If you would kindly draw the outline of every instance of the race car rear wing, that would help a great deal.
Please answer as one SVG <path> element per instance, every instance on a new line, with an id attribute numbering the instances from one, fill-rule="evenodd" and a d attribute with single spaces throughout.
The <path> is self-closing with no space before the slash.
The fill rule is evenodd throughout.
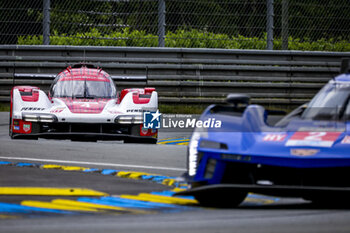
<path id="1" fill-rule="evenodd" d="M 13 76 L 14 79 L 53 79 L 58 75 L 56 74 L 44 74 L 26 73 L 14 73 Z M 147 81 L 147 75 L 124 75 L 111 75 L 111 78 L 115 81 Z"/>
<path id="2" fill-rule="evenodd" d="M 56 74 L 38 74 L 20 73 L 14 73 L 13 76 L 14 78 L 25 79 L 53 79 L 58 75 Z M 111 78 L 116 81 L 146 81 L 147 79 L 147 75 L 111 75 Z"/>

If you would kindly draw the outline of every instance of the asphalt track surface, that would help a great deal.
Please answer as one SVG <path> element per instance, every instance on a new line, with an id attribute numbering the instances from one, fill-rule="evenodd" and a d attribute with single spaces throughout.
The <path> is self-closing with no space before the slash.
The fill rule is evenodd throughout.
<path id="1" fill-rule="evenodd" d="M 263 198 L 257 196 L 256 200 L 247 200 L 241 207 L 234 209 L 214 209 L 195 207 L 187 210 L 169 211 L 160 211 L 149 214 L 135 214 L 131 213 L 118 215 L 109 214 L 91 215 L 34 216 L 15 218 L 2 218 L 0 213 L 0 232 L 136 232 L 263 232 L 350 232 L 350 210 L 346 208 L 325 209 L 315 207 L 311 204 L 300 199 L 271 199 L 270 203 Z M 7 113 L 0 113 L 0 161 L 9 161 L 13 163 L 24 162 L 46 164 L 56 164 L 68 166 L 80 166 L 101 169 L 112 169 L 153 173 L 174 177 L 181 176 L 185 169 L 185 155 L 186 147 L 177 145 L 151 145 L 123 144 L 119 142 L 100 142 L 96 143 L 44 140 L 33 141 L 27 140 L 10 140 L 8 134 Z M 90 173 L 85 173 L 74 171 L 47 170 L 31 167 L 0 166 L 0 186 L 44 186 L 61 187 L 82 186 L 112 194 L 135 194 L 143 192 L 170 190 L 170 187 L 143 180 L 135 180 Z M 1 196 L 0 202 L 17 203 L 20 197 Z M 185 137 L 189 135 L 175 135 L 168 133 L 159 136 L 162 138 Z M 47 197 L 39 197 L 45 199 L 51 199 Z"/>

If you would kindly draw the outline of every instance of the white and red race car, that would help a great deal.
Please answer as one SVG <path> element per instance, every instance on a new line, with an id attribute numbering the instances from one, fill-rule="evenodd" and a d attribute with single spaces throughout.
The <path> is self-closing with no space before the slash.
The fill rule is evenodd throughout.
<path id="1" fill-rule="evenodd" d="M 83 64 L 79 64 L 72 67 L 69 67 L 57 75 L 52 84 L 48 96 L 37 87 L 29 86 L 15 86 L 11 92 L 10 125 L 9 134 L 12 139 L 35 139 L 39 138 L 58 139 L 85 140 L 89 141 L 104 140 L 124 140 L 124 142 L 133 142 L 156 143 L 158 134 L 157 129 L 147 129 L 143 128 L 143 112 L 148 111 L 156 111 L 158 107 L 158 96 L 155 88 L 133 89 L 124 89 L 118 95 L 115 85 L 111 76 L 101 69 Z"/>

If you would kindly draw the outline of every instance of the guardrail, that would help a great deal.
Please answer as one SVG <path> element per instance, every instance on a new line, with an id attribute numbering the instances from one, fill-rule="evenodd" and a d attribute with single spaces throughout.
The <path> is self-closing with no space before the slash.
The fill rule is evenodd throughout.
<path id="1" fill-rule="evenodd" d="M 205 49 L 157 48 L 103 47 L 59 46 L 17 46 L 5 45 L 0 47 L 0 102 L 10 102 L 10 91 L 13 85 L 35 85 L 46 91 L 48 90 L 51 80 L 39 78 L 27 79 L 18 77 L 14 79 L 14 74 L 28 73 L 41 74 L 56 74 L 68 66 L 80 62 L 92 63 L 101 67 L 109 73 L 117 76 L 130 75 L 134 76 L 147 75 L 148 81 L 129 82 L 125 80 L 116 82 L 117 88 L 152 86 L 158 89 L 160 103 L 173 104 L 206 104 L 223 102 L 225 96 L 229 93 L 245 93 L 251 95 L 253 103 L 262 104 L 269 107 L 280 107 L 285 108 L 294 107 L 308 101 L 327 81 L 339 73 L 342 58 L 350 58 L 350 53 L 279 51 Z"/>

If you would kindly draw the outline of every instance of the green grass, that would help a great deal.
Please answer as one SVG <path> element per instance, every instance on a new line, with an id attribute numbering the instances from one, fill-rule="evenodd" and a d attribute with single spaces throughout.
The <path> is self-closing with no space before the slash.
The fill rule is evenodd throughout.
<path id="1" fill-rule="evenodd" d="M 8 103 L 4 104 L 6 103 L 0 103 L 0 112 L 9 112 L 10 110 L 10 104 Z"/>

